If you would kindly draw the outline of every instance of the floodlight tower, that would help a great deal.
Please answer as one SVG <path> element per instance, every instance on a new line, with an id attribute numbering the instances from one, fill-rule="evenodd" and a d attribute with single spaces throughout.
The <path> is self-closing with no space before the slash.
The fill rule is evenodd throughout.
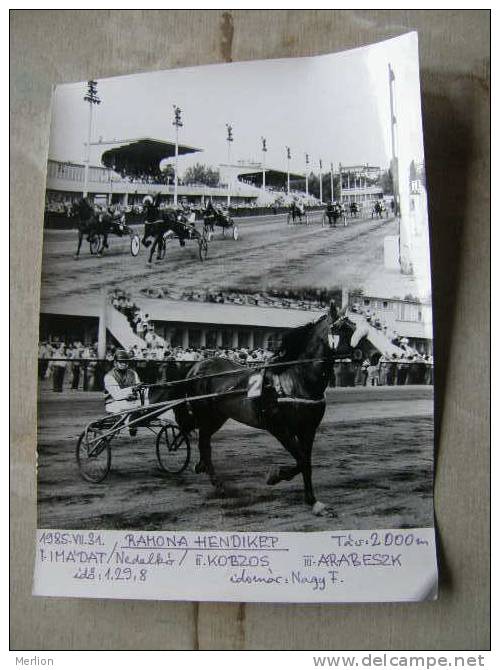
<path id="1" fill-rule="evenodd" d="M 321 203 L 323 202 L 322 191 L 322 160 L 320 157 L 319 162 L 319 198 Z"/>
<path id="2" fill-rule="evenodd" d="M 228 183 L 227 204 L 229 208 L 230 202 L 231 172 L 231 145 L 234 140 L 233 133 L 233 129 L 230 124 L 226 123 L 227 134 L 226 139 L 227 143 L 228 165 Z"/>
<path id="3" fill-rule="evenodd" d="M 261 136 L 262 148 L 262 159 L 263 169 L 262 186 L 262 190 L 265 191 L 266 183 L 266 160 L 267 146 L 267 142 L 266 138 L 262 137 Z"/>
<path id="4" fill-rule="evenodd" d="M 88 131 L 85 155 L 84 182 L 83 195 L 84 197 L 88 197 L 89 166 L 90 162 L 90 149 L 93 125 L 93 111 L 94 105 L 99 105 L 101 101 L 97 93 L 97 81 L 93 80 L 89 80 L 87 83 L 87 92 L 83 99 L 84 101 L 89 103 Z"/>
<path id="5" fill-rule="evenodd" d="M 308 186 L 308 173 L 309 167 L 308 169 L 309 163 L 309 155 L 307 152 L 305 155 L 305 188 L 307 197 L 309 195 Z"/>
<path id="6" fill-rule="evenodd" d="M 330 175 L 331 195 L 331 201 L 332 205 L 334 201 L 334 188 L 333 171 L 334 173 L 333 166 L 333 162 L 331 162 L 330 165 Z"/>
<path id="7" fill-rule="evenodd" d="M 291 194 L 290 193 L 290 168 L 291 152 L 290 147 L 286 146 L 287 168 L 287 195 Z"/>
<path id="8" fill-rule="evenodd" d="M 181 117 L 182 110 L 178 106 L 174 104 L 173 106 L 174 112 L 174 119 L 173 124 L 175 127 L 175 164 L 174 187 L 174 206 L 177 206 L 178 198 L 178 144 L 179 128 L 183 126 L 182 122 Z"/>

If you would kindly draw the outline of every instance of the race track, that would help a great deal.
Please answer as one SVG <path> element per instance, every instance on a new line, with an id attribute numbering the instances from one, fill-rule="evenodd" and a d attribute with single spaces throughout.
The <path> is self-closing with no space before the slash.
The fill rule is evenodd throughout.
<path id="1" fill-rule="evenodd" d="M 45 230 L 44 237 L 42 280 L 44 299 L 72 295 L 83 299 L 105 287 L 116 285 L 133 292 L 146 287 L 167 287 L 171 290 L 212 290 L 229 286 L 251 291 L 262 290 L 266 288 L 285 289 L 291 287 L 364 287 L 366 292 L 376 295 L 378 286 L 384 286 L 387 294 L 404 295 L 413 291 L 413 279 L 384 268 L 384 237 L 398 233 L 394 219 L 378 219 L 348 220 L 348 227 L 326 228 L 321 227 L 321 213 L 311 214 L 311 225 L 287 225 L 285 214 L 236 219 L 241 239 L 223 238 L 219 228 L 209 246 L 208 259 L 203 263 L 199 260 L 197 242 L 190 242 L 182 249 L 176 239 L 169 243 L 165 260 L 148 268 L 146 264 L 148 251 L 143 246 L 136 259 L 129 254 L 129 238 L 109 237 L 110 248 L 102 258 L 91 256 L 85 240 L 79 260 L 73 260 L 77 238 L 76 231 Z M 137 232 L 142 236 L 142 226 L 137 226 Z"/>
<path id="2" fill-rule="evenodd" d="M 313 480 L 317 498 L 327 505 L 331 516 L 314 517 L 303 501 L 301 476 L 270 488 L 265 482 L 267 472 L 272 464 L 292 464 L 289 455 L 269 434 L 232 422 L 226 424 L 213 439 L 213 463 L 226 488 L 224 497 L 216 495 L 206 475 L 196 475 L 192 469 L 197 455 L 194 447 L 190 466 L 179 476 L 163 475 L 156 464 L 153 435 L 144 430 L 134 438 L 124 435 L 114 442 L 112 469 L 104 483 L 92 484 L 80 478 L 75 459 L 75 440 L 85 424 L 103 414 L 102 394 L 67 391 L 63 396 L 51 392 L 44 382 L 39 401 L 38 504 L 38 528 L 176 530 L 261 530 L 290 531 L 419 527 L 432 525 L 433 387 L 418 386 L 329 389 L 327 396 L 327 411 L 316 437 L 313 453 Z"/>

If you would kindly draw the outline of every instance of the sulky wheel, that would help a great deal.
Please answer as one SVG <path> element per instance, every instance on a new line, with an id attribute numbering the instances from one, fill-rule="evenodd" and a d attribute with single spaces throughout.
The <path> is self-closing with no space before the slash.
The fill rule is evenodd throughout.
<path id="1" fill-rule="evenodd" d="M 98 483 L 104 480 L 110 471 L 111 465 L 111 455 L 110 438 L 99 438 L 100 430 L 89 429 L 81 434 L 78 440 L 76 451 L 76 457 L 80 473 L 85 480 L 94 483 Z"/>
<path id="2" fill-rule="evenodd" d="M 140 240 L 139 235 L 135 234 L 130 237 L 130 252 L 133 257 L 135 257 L 138 255 L 140 248 Z"/>
<path id="3" fill-rule="evenodd" d="M 323 213 L 321 223 L 322 227 L 327 227 L 329 223 L 329 221 L 326 213 Z"/>
<path id="4" fill-rule="evenodd" d="M 287 218 L 287 224 L 291 224 L 293 221 L 293 219 L 291 213 L 288 213 Z"/>
<path id="5" fill-rule="evenodd" d="M 190 457 L 190 443 L 188 435 L 182 431 L 179 427 L 171 423 L 166 423 L 161 429 L 157 436 L 156 445 L 156 451 L 158 463 L 161 470 L 170 474 L 179 474 L 186 468 L 189 463 Z"/>
<path id="6" fill-rule="evenodd" d="M 206 237 L 205 236 L 201 236 L 198 242 L 199 248 L 199 257 L 202 262 L 207 259 L 208 253 L 208 242 Z"/>
<path id="7" fill-rule="evenodd" d="M 238 226 L 237 226 L 233 224 L 232 231 L 232 235 L 234 240 L 237 241 L 239 238 L 239 231 Z"/>
<path id="8" fill-rule="evenodd" d="M 89 244 L 90 248 L 90 252 L 92 255 L 96 255 L 100 253 L 102 249 L 103 243 L 103 237 L 98 234 L 94 234 L 90 236 Z"/>

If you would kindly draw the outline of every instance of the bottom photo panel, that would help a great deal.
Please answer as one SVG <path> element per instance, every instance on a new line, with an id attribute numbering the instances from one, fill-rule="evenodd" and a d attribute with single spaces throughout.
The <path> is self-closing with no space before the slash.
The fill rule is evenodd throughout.
<path id="1" fill-rule="evenodd" d="M 334 529 L 407 528 L 433 526 L 433 369 L 430 306 L 411 299 L 384 299 L 342 289 L 267 290 L 261 293 L 190 291 L 177 299 L 161 289 L 126 290 L 120 287 L 107 289 L 79 303 L 75 297 L 42 304 L 39 363 L 38 518 L 39 528 L 316 531 Z"/>

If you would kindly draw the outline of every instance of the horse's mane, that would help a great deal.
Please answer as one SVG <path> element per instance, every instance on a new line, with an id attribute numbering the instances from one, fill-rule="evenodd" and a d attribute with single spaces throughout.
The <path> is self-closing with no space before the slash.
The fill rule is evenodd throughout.
<path id="1" fill-rule="evenodd" d="M 279 353 L 274 356 L 272 360 L 275 362 L 283 362 L 295 360 L 302 354 L 310 339 L 313 331 L 317 324 L 327 317 L 326 313 L 318 319 L 301 326 L 291 329 L 284 334 Z"/>

